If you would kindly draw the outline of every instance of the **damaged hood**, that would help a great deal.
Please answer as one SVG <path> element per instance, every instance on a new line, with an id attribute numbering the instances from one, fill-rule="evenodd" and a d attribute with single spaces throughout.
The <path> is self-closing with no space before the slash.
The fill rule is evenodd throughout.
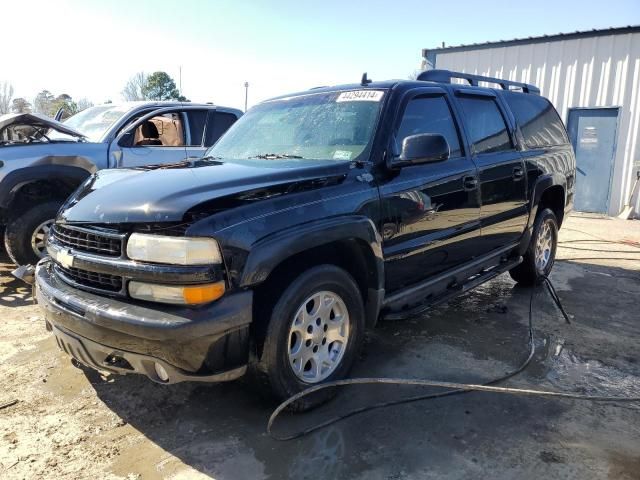
<path id="1" fill-rule="evenodd" d="M 18 114 L 8 114 L 0 116 L 0 132 L 11 126 L 17 125 L 30 126 L 47 129 L 53 129 L 64 134 L 84 139 L 85 135 L 65 125 L 65 124 L 47 117 L 43 115 L 35 113 L 20 113 Z"/>
<path id="2" fill-rule="evenodd" d="M 208 162 L 205 166 L 173 168 L 113 169 L 101 170 L 87 180 L 65 204 L 60 213 L 60 220 L 70 223 L 146 223 L 182 221 L 186 212 L 203 203 L 238 194 L 291 185 L 328 178 L 344 177 L 351 168 L 351 162 L 321 161 L 306 161 L 300 162 L 284 162 L 280 161 L 242 162 Z"/>

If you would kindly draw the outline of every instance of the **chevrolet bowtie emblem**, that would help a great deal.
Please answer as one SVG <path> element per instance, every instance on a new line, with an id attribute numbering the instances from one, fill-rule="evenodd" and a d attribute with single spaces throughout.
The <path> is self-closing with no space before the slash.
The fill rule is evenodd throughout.
<path id="1" fill-rule="evenodd" d="M 74 256 L 72 255 L 70 250 L 66 250 L 66 251 L 61 250 L 57 252 L 56 257 L 56 261 L 64 267 L 69 268 L 73 267 L 74 260 Z"/>

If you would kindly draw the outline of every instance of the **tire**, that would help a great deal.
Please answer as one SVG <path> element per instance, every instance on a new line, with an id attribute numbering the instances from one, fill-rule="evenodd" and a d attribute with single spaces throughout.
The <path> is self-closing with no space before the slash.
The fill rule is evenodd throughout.
<path id="1" fill-rule="evenodd" d="M 35 264 L 47 254 L 45 249 L 39 256 L 34 250 L 32 246 L 32 238 L 36 231 L 42 227 L 48 222 L 53 222 L 62 203 L 58 201 L 51 201 L 44 203 L 35 205 L 30 208 L 19 215 L 12 217 L 6 226 L 4 238 L 5 250 L 13 262 L 18 265 Z M 48 230 L 48 226 L 46 226 L 44 233 Z"/>
<path id="2" fill-rule="evenodd" d="M 510 270 L 510 274 L 513 280 L 524 286 L 532 286 L 541 283 L 544 278 L 550 274 L 555 260 L 558 238 L 558 224 L 557 219 L 552 210 L 545 208 L 537 214 L 533 229 L 533 233 L 522 263 Z M 543 255 L 538 257 L 539 263 L 536 262 L 536 254 Z"/>
<path id="3" fill-rule="evenodd" d="M 267 378 L 271 391 L 282 401 L 310 386 L 344 378 L 350 371 L 362 345 L 364 333 L 365 313 L 362 297 L 356 283 L 346 271 L 333 265 L 321 265 L 307 270 L 290 283 L 274 306 L 266 331 L 261 359 L 258 368 Z M 335 389 L 327 389 L 294 402 L 288 408 L 294 411 L 305 411 L 326 402 L 335 395 Z M 333 299 L 333 306 L 320 309 L 320 298 L 326 303 Z M 340 331 L 345 341 L 340 341 Z M 316 358 L 326 359 L 317 363 Z M 298 373 L 294 372 L 294 365 L 298 368 Z M 315 367 L 323 365 L 320 369 Z"/>

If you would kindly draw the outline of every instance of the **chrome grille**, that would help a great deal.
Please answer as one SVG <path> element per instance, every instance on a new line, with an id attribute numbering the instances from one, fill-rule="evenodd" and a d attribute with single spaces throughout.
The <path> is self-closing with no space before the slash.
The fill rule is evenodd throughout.
<path id="1" fill-rule="evenodd" d="M 55 242 L 65 247 L 84 252 L 108 256 L 119 257 L 122 252 L 122 238 L 117 235 L 109 235 L 98 230 L 94 230 L 79 228 L 71 228 L 57 224 L 52 229 L 52 237 Z"/>
<path id="2" fill-rule="evenodd" d="M 123 289 L 123 277 L 109 274 L 99 273 L 71 267 L 67 268 L 56 263 L 55 268 L 56 272 L 69 282 L 69 281 L 81 287 L 97 290 L 115 293 L 120 293 Z"/>

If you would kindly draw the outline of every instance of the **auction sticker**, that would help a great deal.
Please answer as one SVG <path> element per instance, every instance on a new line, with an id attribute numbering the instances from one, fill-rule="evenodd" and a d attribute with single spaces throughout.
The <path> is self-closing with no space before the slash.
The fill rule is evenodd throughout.
<path id="1" fill-rule="evenodd" d="M 350 160 L 352 155 L 351 151 L 340 150 L 336 150 L 333 155 L 333 159 L 338 160 Z"/>
<path id="2" fill-rule="evenodd" d="M 343 92 L 337 97 L 336 102 L 344 102 L 363 101 L 378 102 L 382 99 L 384 92 L 375 90 L 355 90 L 353 91 L 349 91 Z"/>

